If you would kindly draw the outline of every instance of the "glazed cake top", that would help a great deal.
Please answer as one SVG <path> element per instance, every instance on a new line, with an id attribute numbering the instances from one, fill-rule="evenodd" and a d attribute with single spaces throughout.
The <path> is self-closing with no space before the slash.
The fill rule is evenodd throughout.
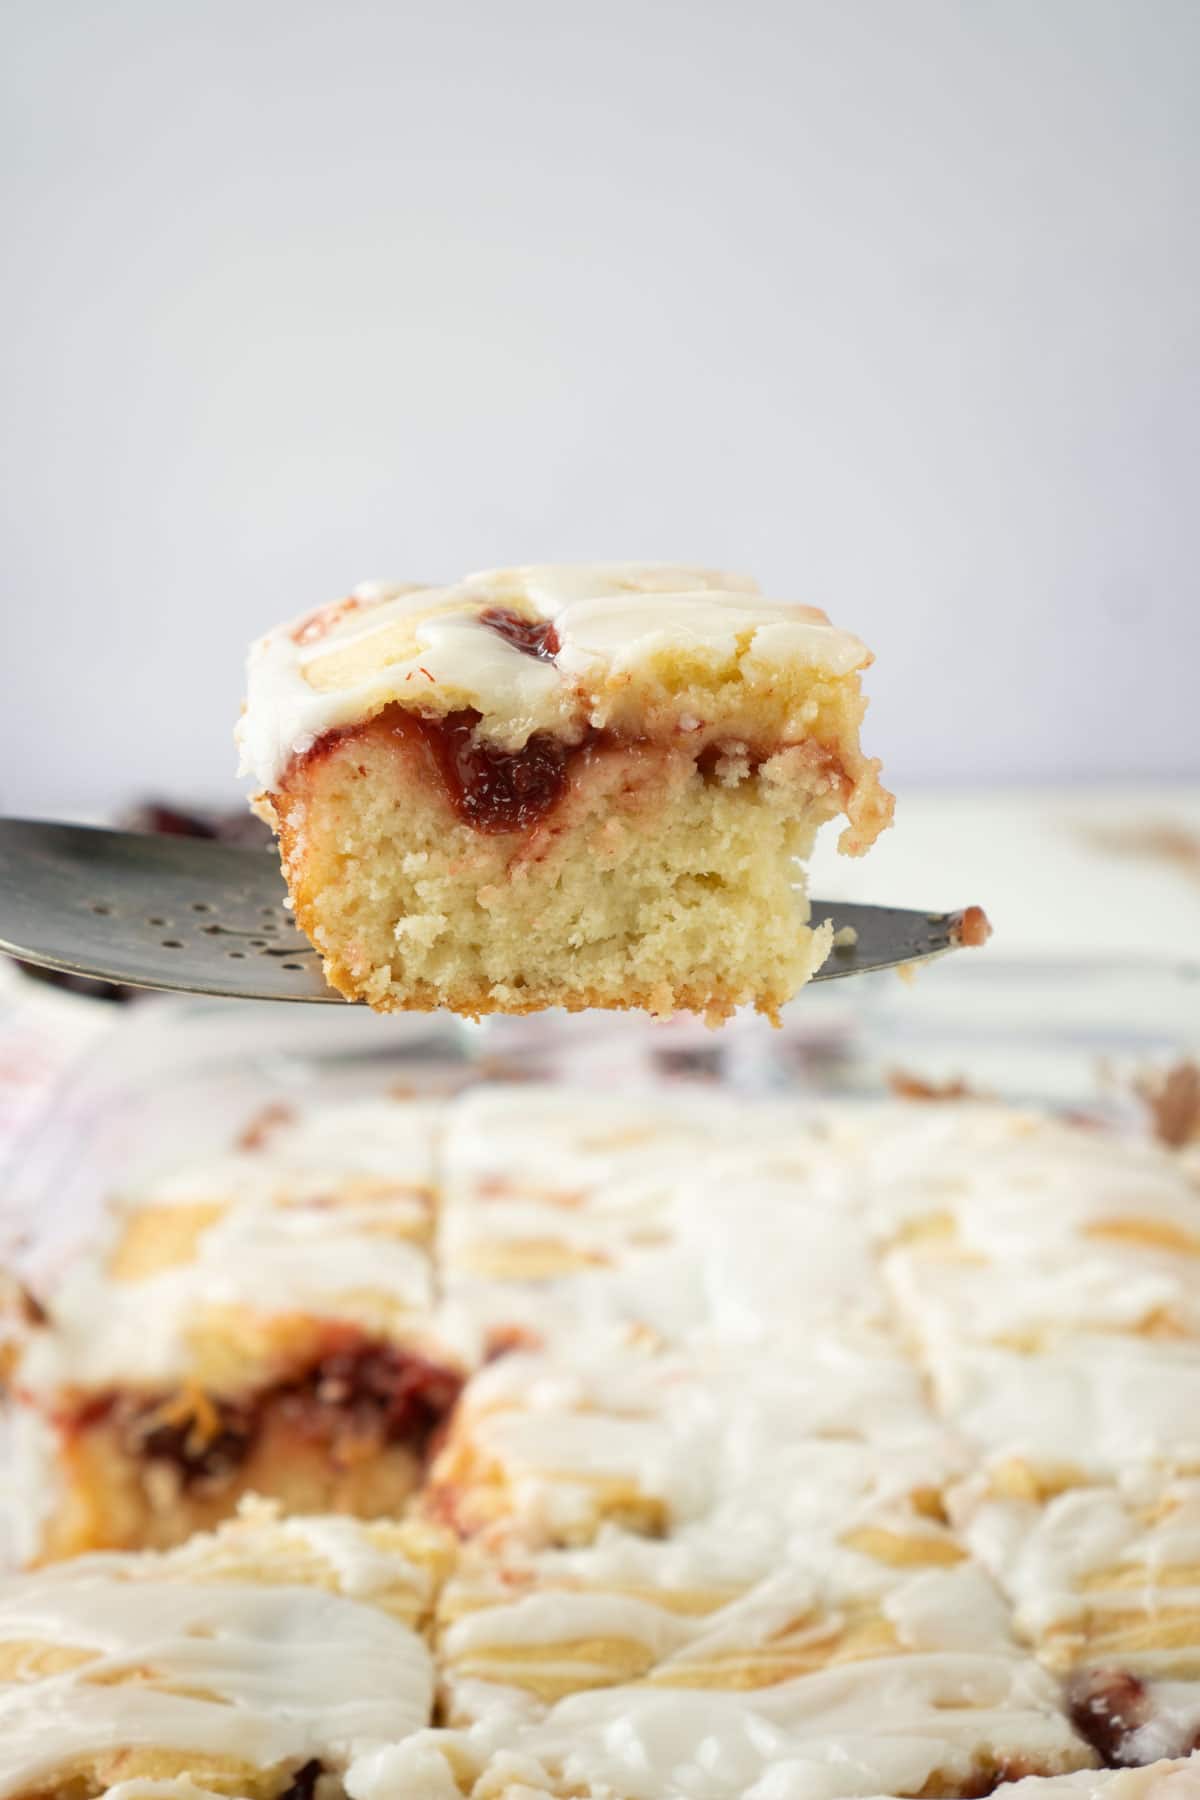
<path id="1" fill-rule="evenodd" d="M 247 703 L 238 728 L 242 772 L 273 792 L 290 762 L 332 729 L 362 722 L 393 703 L 434 716 L 469 707 L 481 715 L 481 731 L 508 749 L 517 750 L 538 730 L 576 738 L 589 726 L 608 726 L 638 701 L 639 689 L 669 691 L 677 701 L 661 728 L 691 730 L 695 696 L 736 675 L 739 684 L 766 686 L 781 670 L 845 678 L 870 663 L 870 654 L 856 637 L 837 629 L 818 608 L 766 600 L 749 577 L 681 565 L 630 564 L 536 565 L 477 573 L 451 587 L 368 582 L 339 602 L 277 628 L 256 642 L 249 653 Z M 805 720 L 794 719 L 797 738 Z"/>
<path id="2" fill-rule="evenodd" d="M 432 1267 L 426 1242 L 434 1164 L 434 1139 L 443 1114 L 437 1102 L 374 1098 L 313 1107 L 266 1125 L 254 1147 L 189 1163 L 118 1198 L 112 1205 L 97 1254 L 71 1265 L 55 1292 L 52 1330 L 30 1329 L 21 1363 L 21 1382 L 29 1393 L 122 1386 L 142 1390 L 194 1376 L 205 1345 L 228 1334 L 226 1319 L 291 1311 L 356 1324 L 372 1334 L 406 1344 L 422 1338 L 433 1297 Z M 230 1371 L 248 1389 L 263 1372 L 244 1342 Z"/>
<path id="3" fill-rule="evenodd" d="M 423 1579 L 403 1553 L 381 1543 L 381 1531 L 351 1520 L 319 1518 L 278 1521 L 262 1507 L 167 1554 L 95 1554 L 30 1574 L 0 1579 L 0 1652 L 16 1647 L 24 1677 L 0 1683 L 0 1796 L 49 1791 L 90 1759 L 128 1748 L 143 1752 L 203 1752 L 251 1769 L 318 1756 L 339 1763 L 419 1729 L 429 1719 L 433 1682 L 429 1655 L 416 1633 L 385 1609 L 388 1599 Z M 297 1557 L 315 1570 L 309 1578 L 293 1578 Z"/>
<path id="4" fill-rule="evenodd" d="M 368 1758 L 356 1770 L 355 1792 L 371 1798 L 418 1792 L 432 1800 L 458 1800 L 455 1767 L 485 1767 L 479 1793 L 530 1797 L 546 1794 L 681 1800 L 833 1800 L 856 1793 L 877 1800 L 904 1793 L 937 1792 L 932 1783 L 945 1768 L 967 1781 L 975 1749 L 982 1740 L 1050 1765 L 1073 1754 L 1072 1733 L 1053 1708 L 1053 1680 L 1020 1655 L 958 1651 L 908 1654 L 889 1663 L 886 1683 L 869 1662 L 854 1662 L 746 1693 L 632 1684 L 582 1691 L 557 1702 L 544 1717 L 521 1724 L 499 1712 L 469 1731 L 422 1733 Z M 1081 1800 L 1107 1800 L 1097 1773 L 1081 1790 Z M 1132 1789 L 1129 1800 L 1150 1800 L 1153 1789 Z"/>
<path id="5" fill-rule="evenodd" d="M 555 1567 L 621 1591 L 534 1591 L 500 1615 L 463 1616 L 442 1641 L 449 1652 L 570 1640 L 562 1621 L 659 1633 L 668 1647 L 701 1624 L 630 1597 L 651 1567 L 696 1588 L 755 1583 L 710 1620 L 737 1644 L 766 1641 L 836 1575 L 853 1601 L 863 1580 L 906 1646 L 904 1655 L 839 1665 L 746 1692 L 641 1684 L 578 1693 L 525 1720 L 502 1693 L 494 1720 L 375 1748 L 368 1718 L 346 1788 L 358 1800 L 460 1800 L 459 1769 L 486 1766 L 486 1793 L 617 1793 L 639 1800 L 704 1793 L 706 1800 L 814 1800 L 919 1792 L 945 1771 L 965 1779 L 980 1743 L 1050 1767 L 1079 1754 L 1054 1677 L 989 1620 L 978 1566 L 1003 1570 L 1021 1622 L 1036 1632 L 1108 1597 L 1090 1578 L 1135 1570 L 1130 1596 L 1142 1605 L 1144 1570 L 1192 1571 L 1200 1555 L 1196 1490 L 1175 1465 L 1195 1462 L 1200 1364 L 1194 1336 L 1141 1336 L 1114 1306 L 1109 1280 L 1146 1285 L 1145 1305 L 1159 1306 L 1165 1257 L 1194 1258 L 1196 1191 L 1183 1165 L 1163 1150 L 985 1103 L 797 1106 L 724 1097 L 648 1090 L 636 1100 L 525 1085 L 471 1091 L 446 1109 L 422 1108 L 415 1147 L 389 1103 L 369 1144 L 365 1102 L 284 1121 L 262 1145 L 256 1220 L 304 1207 L 282 1180 L 296 1151 L 373 1175 L 394 1139 L 404 1186 L 433 1178 L 442 1195 L 440 1256 L 451 1298 L 470 1247 L 504 1238 L 545 1249 L 551 1219 L 604 1297 L 560 1345 L 555 1308 L 513 1264 L 520 1318 L 545 1334 L 544 1348 L 510 1351 L 472 1380 L 455 1429 L 510 1486 L 517 1525 L 548 1523 L 581 1548 L 555 1555 Z M 978 1491 L 956 1525 L 978 1561 L 870 1572 L 845 1528 L 899 1516 L 907 1537 L 942 1529 L 903 1512 L 910 1492 L 944 1487 L 963 1459 L 979 1469 Z M 863 1240 L 862 1297 L 890 1272 L 897 1310 L 891 1329 L 827 1329 L 800 1281 L 772 1282 L 775 1269 L 813 1260 L 813 1245 L 841 1228 Z M 664 1278 L 693 1285 L 702 1297 L 674 1343 L 629 1334 L 619 1354 L 599 1331 L 645 1324 L 641 1255 L 625 1229 L 633 1213 L 666 1239 Z M 31 1592 L 52 1641 L 94 1648 L 94 1598 L 53 1573 L 0 1597 L 0 1631 L 23 1637 Z M 1187 1800 L 1200 1764 L 1184 1768 L 1082 1774 L 1011 1791 L 1051 1800 Z M 315 1640 L 349 1601 L 405 1585 L 402 1573 L 362 1560 L 362 1528 L 331 1520 L 318 1548 L 348 1559 L 337 1590 L 296 1621 Z M 1102 1475 L 1110 1486 L 1065 1493 L 1042 1512 L 994 1501 L 991 1465 L 1021 1457 Z M 669 1538 L 622 1536 L 579 1504 L 613 1474 L 625 1490 L 662 1500 Z M 931 1308 L 921 1270 L 961 1251 L 974 1280 L 1006 1270 L 1010 1297 L 989 1285 L 976 1318 Z M 1079 1290 L 1054 1287 L 1053 1312 L 1069 1325 L 1032 1345 L 1025 1271 L 1061 1266 Z M 207 1579 L 233 1587 L 237 1638 L 274 1631 L 273 1601 L 241 1592 L 232 1570 L 208 1568 Z M 171 1676 L 179 1653 L 157 1580 L 140 1619 Z M 391 1733 L 420 1724 L 429 1677 L 419 1654 L 401 1664 L 409 1706 Z M 202 1170 L 157 1187 L 159 1208 L 185 1208 L 214 1186 Z M 726 1098 L 740 1120 L 741 1187 L 716 1152 Z M 1168 1735 L 1134 1747 L 1168 1750 L 1181 1713 L 1157 1684 L 1153 1728 Z M 921 1339 L 940 1410 L 894 1325 Z M 206 1627 L 212 1603 L 188 1592 L 186 1618 Z M 59 1684 L 68 1704 L 87 1678 L 68 1670 Z M 103 1640 L 104 1657 L 132 1658 L 124 1638 Z M 199 1657 L 207 1690 L 214 1651 L 202 1636 Z M 300 1652 L 284 1630 L 284 1676 Z M 129 1691 L 85 1705 L 133 1705 Z M 168 1693 L 171 1727 L 186 1696 Z M 385 1651 L 386 1620 L 366 1646 Z M 1171 1591 L 1192 1604 L 1191 1576 Z"/>

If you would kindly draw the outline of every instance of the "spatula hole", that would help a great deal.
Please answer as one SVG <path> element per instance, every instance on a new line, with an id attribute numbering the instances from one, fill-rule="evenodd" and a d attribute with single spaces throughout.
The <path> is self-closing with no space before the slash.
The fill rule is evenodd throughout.
<path id="1" fill-rule="evenodd" d="M 246 954 L 239 950 L 232 950 L 226 953 L 230 959 L 237 960 L 244 960 Z"/>
<path id="2" fill-rule="evenodd" d="M 166 948 L 177 949 L 184 947 L 181 941 L 176 939 L 162 939 L 162 947 Z"/>
<path id="3" fill-rule="evenodd" d="M 109 915 L 111 912 L 111 907 L 104 903 L 93 903 L 91 909 L 95 915 Z"/>

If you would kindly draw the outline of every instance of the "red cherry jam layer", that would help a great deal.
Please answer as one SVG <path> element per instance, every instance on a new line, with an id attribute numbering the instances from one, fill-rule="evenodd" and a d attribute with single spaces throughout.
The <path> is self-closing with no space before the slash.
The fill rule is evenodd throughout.
<path id="1" fill-rule="evenodd" d="M 393 702 L 365 722 L 330 730 L 296 760 L 284 786 L 291 786 L 291 772 L 301 775 L 317 761 L 343 750 L 352 755 L 356 745 L 388 744 L 425 760 L 431 785 L 439 785 L 457 819 L 482 834 L 525 833 L 546 820 L 564 797 L 574 763 L 607 750 L 647 748 L 653 741 L 590 727 L 574 742 L 549 733 L 533 733 L 520 750 L 508 751 L 477 735 L 482 714 L 469 707 L 429 717 Z M 813 774 L 848 788 L 844 770 L 835 753 L 814 742 L 803 747 Z M 717 781 L 728 746 L 710 743 L 695 745 L 697 769 L 706 781 Z M 760 751 L 752 745 L 743 747 L 747 770 L 754 773 L 765 759 L 785 746 L 775 745 Z M 514 617 L 514 627 L 539 633 L 543 626 Z"/>
<path id="2" fill-rule="evenodd" d="M 427 761 L 431 782 L 440 786 L 458 819 L 481 833 L 495 834 L 527 831 L 547 818 L 564 795 L 572 762 L 608 740 L 609 734 L 591 730 L 576 744 L 547 733 L 534 733 L 520 750 L 510 752 L 477 737 L 476 731 L 481 715 L 473 709 L 459 709 L 440 717 L 427 717 L 392 702 L 367 722 L 330 731 L 299 759 L 300 770 L 341 748 L 383 742 L 417 752 Z"/>
<path id="3" fill-rule="evenodd" d="M 493 631 L 516 649 L 539 660 L 554 662 L 561 647 L 559 637 L 553 622 L 549 620 L 530 620 L 510 608 L 492 607 L 479 614 L 479 623 Z"/>
<path id="4" fill-rule="evenodd" d="M 172 1466 L 182 1487 L 216 1491 L 234 1476 L 252 1453 L 268 1416 L 294 1429 L 298 1435 L 326 1446 L 333 1462 L 400 1443 L 422 1456 L 457 1400 L 462 1384 L 458 1373 L 399 1347 L 344 1327 L 332 1332 L 322 1352 L 288 1378 L 238 1400 L 187 1391 L 160 1400 L 119 1392 L 93 1398 L 62 1423 L 69 1434 L 107 1423 L 114 1424 L 129 1454 L 143 1460 Z"/>

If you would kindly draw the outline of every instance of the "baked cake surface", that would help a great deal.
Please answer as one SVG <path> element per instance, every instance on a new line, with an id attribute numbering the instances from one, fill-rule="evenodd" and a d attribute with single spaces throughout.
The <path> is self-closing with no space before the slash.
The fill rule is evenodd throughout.
<path id="1" fill-rule="evenodd" d="M 430 1721 L 432 1661 L 414 1627 L 427 1612 L 432 1585 L 427 1543 L 412 1527 L 320 1518 L 280 1521 L 261 1508 L 168 1554 L 96 1554 L 0 1581 L 0 1793 L 15 1800 L 110 1793 L 131 1800 L 202 1790 L 244 1800 L 281 1796 L 310 1800 L 322 1778 L 333 1792 L 355 1756 L 403 1739 Z"/>
<path id="2" fill-rule="evenodd" d="M 370 1516 L 396 1513 L 420 1479 L 427 1448 L 458 1394 L 462 1369 L 436 1336 L 433 1319 L 433 1135 L 440 1112 L 428 1103 L 384 1099 L 320 1109 L 305 1117 L 266 1120 L 251 1132 L 251 1147 L 185 1167 L 119 1198 L 98 1251 L 77 1263 L 56 1293 L 50 1315 L 27 1321 L 13 1384 L 13 1425 L 27 1502 L 19 1511 L 24 1555 L 49 1558 L 96 1548 L 167 1547 L 227 1516 L 244 1492 L 268 1493 L 295 1511 L 343 1511 Z"/>
<path id="3" fill-rule="evenodd" d="M 860 855 L 891 820 L 891 800 L 859 746 L 865 647 L 814 608 L 765 601 L 747 578 L 671 565 L 614 564 L 493 570 L 446 589 L 375 585 L 263 637 L 250 652 L 247 704 L 239 728 L 243 768 L 260 786 L 256 806 L 275 828 L 297 919 L 322 955 L 332 985 L 381 1009 L 450 1007 L 465 1014 L 595 1006 L 700 1011 L 715 1021 L 745 1002 L 773 1015 L 829 953 L 830 931 L 810 924 L 798 872 L 820 825 L 844 812 L 841 848 Z"/>
<path id="4" fill-rule="evenodd" d="M 117 1517 L 135 1553 L 43 1565 L 0 1594 L 0 1773 L 10 1718 L 48 1761 L 21 1763 L 4 1793 L 78 1800 L 115 1789 L 121 1800 L 538 1800 L 980 1800 L 1195 1800 L 1200 1790 L 1200 1535 L 1194 1381 L 1200 1193 L 1191 1161 L 1155 1145 L 984 1102 L 813 1106 L 662 1087 L 633 1099 L 535 1084 L 486 1084 L 446 1102 L 367 1101 L 260 1119 L 229 1153 L 142 1184 L 120 1198 L 102 1256 L 23 1322 L 8 1377 L 19 1410 L 44 1432 L 29 1550 L 41 1560 L 92 1545 Z M 272 1678 L 249 1688 L 253 1658 L 291 1658 L 290 1621 L 355 1670 L 360 1629 L 371 1669 L 352 1681 L 358 1725 L 337 1737 L 307 1691 L 281 1721 Z M 214 1588 L 275 1593 L 231 1602 L 237 1674 L 213 1688 Z M 373 1346 L 365 1391 L 347 1363 L 306 1363 L 331 1320 Z M 405 1369 L 438 1370 L 437 1412 L 392 1433 Z M 142 1401 L 160 1406 L 183 1384 L 193 1412 L 153 1443 L 129 1430 Z M 159 1556 L 139 1549 L 228 1515 L 255 1484 L 276 1502 Z M 184 1758 L 175 1725 L 199 1702 L 236 1714 Z M 389 1692 L 382 1674 L 397 1630 L 425 1678 Z M 248 1431 L 248 1453 L 204 1434 L 227 1405 Z M 188 1598 L 118 1613 L 121 1595 L 142 1584 Z M 78 1487 L 77 1443 L 95 1429 L 106 1448 Z M 318 1610 L 346 1604 L 379 1620 L 352 1628 Z M 158 1714 L 128 1743 L 145 1687 Z M 102 1752 L 77 1733 L 105 1717 Z M 271 1607 L 308 1592 L 278 1628 Z M 132 1481 L 145 1505 L 122 1514 Z"/>

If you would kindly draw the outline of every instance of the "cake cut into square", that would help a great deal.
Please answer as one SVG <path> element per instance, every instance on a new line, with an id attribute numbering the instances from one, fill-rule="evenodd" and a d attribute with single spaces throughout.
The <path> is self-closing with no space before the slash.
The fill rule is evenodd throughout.
<path id="1" fill-rule="evenodd" d="M 953 1499 L 966 1542 L 988 1566 L 1014 1606 L 1014 1625 L 1049 1670 L 1063 1679 L 1068 1710 L 1076 1727 L 1107 1764 L 1142 1764 L 1188 1752 L 1200 1743 L 1200 1481 L 1129 1468 L 1116 1483 L 1069 1490 L 1046 1502 L 993 1496 L 981 1479 L 965 1483 Z"/>
<path id="2" fill-rule="evenodd" d="M 861 855 L 890 821 L 892 801 L 859 743 L 867 649 L 814 608 L 768 602 L 745 577 L 668 565 L 617 564 L 490 571 L 445 589 L 373 585 L 259 640 L 250 654 L 247 702 L 238 731 L 244 769 L 260 786 L 254 805 L 274 827 L 297 920 L 319 952 L 333 987 L 380 1010 L 450 1008 L 464 1015 L 589 1007 L 698 1011 L 714 1022 L 746 1003 L 773 1017 L 829 954 L 831 928 L 810 918 L 800 872 L 820 825 L 845 813 L 840 848 Z"/>
<path id="3" fill-rule="evenodd" d="M 9 1371 L 19 1549 L 27 1560 L 40 1561 L 97 1549 L 165 1548 L 228 1517 L 246 1492 L 270 1495 L 290 1510 L 343 1512 L 369 1517 L 396 1513 L 417 1485 L 436 1432 L 457 1398 L 462 1370 L 436 1332 L 431 1242 L 434 1108 L 428 1103 L 380 1100 L 321 1108 L 253 1134 L 257 1147 L 186 1166 L 114 1201 L 105 1238 L 21 1324 Z"/>
<path id="4" fill-rule="evenodd" d="M 928 1407 L 919 1375 L 884 1334 L 803 1330 L 748 1345 L 697 1333 L 674 1348 L 592 1332 L 574 1348 L 561 1343 L 547 1351 L 513 1350 L 477 1373 L 468 1384 L 431 1468 L 422 1503 L 433 1518 L 492 1545 L 517 1542 L 530 1547 L 586 1545 L 611 1524 L 648 1536 L 664 1536 L 709 1511 L 736 1481 L 741 1511 L 751 1508 L 753 1485 L 769 1460 L 774 1483 L 786 1486 L 793 1518 L 800 1519 L 814 1466 L 828 1444 L 874 1446 L 895 1470 L 900 1492 L 935 1494 L 948 1469 L 946 1434 Z M 912 1456 L 924 1458 L 925 1475 L 913 1477 Z"/>
<path id="5" fill-rule="evenodd" d="M 569 1694 L 540 1717 L 502 1710 L 467 1729 L 422 1733 L 396 1748 L 388 1760 L 388 1798 L 419 1794 L 426 1800 L 708 1800 L 979 1800 L 1029 1776 L 1029 1800 L 1060 1775 L 1090 1769 L 1093 1755 L 1058 1711 L 1055 1684 L 1030 1658 L 1004 1651 L 920 1651 L 845 1664 L 763 1686 L 668 1686 L 636 1681 Z M 1105 1800 L 1102 1787 L 1080 1786 L 1081 1800 Z M 1133 1788 L 1128 1800 L 1148 1800 L 1154 1790 Z"/>
<path id="6" fill-rule="evenodd" d="M 33 1572 L 0 1580 L 0 1800 L 870 1800 L 1198 1800 L 1200 1772 L 1200 1322 L 1195 1297 L 1200 1191 L 1177 1153 L 995 1105 L 812 1103 L 658 1084 L 629 1097 L 553 1084 L 484 1084 L 446 1101 L 385 1097 L 266 1108 L 225 1151 L 126 1183 L 102 1241 L 54 1293 L 0 1293 L 0 1367 L 22 1451 L 15 1463 Z"/>
<path id="7" fill-rule="evenodd" d="M 245 1800 L 343 1800 L 352 1762 L 429 1725 L 433 1694 L 432 1663 L 421 1636 L 441 1572 L 439 1547 L 419 1526 L 318 1518 L 282 1521 L 261 1504 L 216 1532 L 168 1553 L 93 1554 L 36 1573 L 0 1578 L 0 1794 L 7 1800 L 79 1800 L 111 1793 L 123 1800 L 193 1800 L 197 1793 Z"/>
<path id="8" fill-rule="evenodd" d="M 437 1253 L 445 1322 L 471 1362 L 507 1348 L 578 1344 L 586 1331 L 615 1329 L 666 1344 L 710 1320 L 714 1299 L 729 1330 L 765 1328 L 782 1282 L 789 1311 L 807 1320 L 860 1317 L 886 1304 L 853 1216 L 843 1169 L 792 1104 L 756 1103 L 748 1141 L 746 1102 L 719 1091 L 626 1095 L 549 1083 L 486 1083 L 456 1100 L 444 1136 Z M 795 1269 L 791 1252 L 804 1234 L 804 1267 Z"/>

